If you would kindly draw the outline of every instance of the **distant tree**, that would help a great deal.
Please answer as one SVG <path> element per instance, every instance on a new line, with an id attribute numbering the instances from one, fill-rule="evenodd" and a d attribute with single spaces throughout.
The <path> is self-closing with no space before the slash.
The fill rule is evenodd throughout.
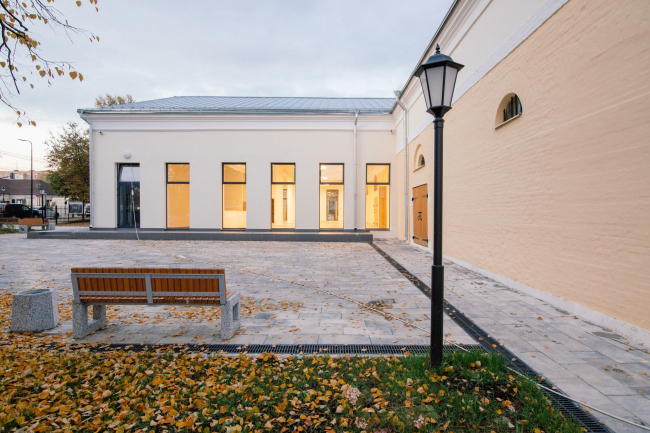
<path id="1" fill-rule="evenodd" d="M 50 168 L 47 179 L 52 189 L 59 195 L 71 199 L 85 202 L 89 202 L 89 130 L 80 127 L 74 122 L 68 122 L 57 135 L 50 132 L 50 138 L 44 143 L 50 147 L 46 158 Z"/>
<path id="2" fill-rule="evenodd" d="M 133 98 L 130 94 L 125 94 L 124 96 L 116 95 L 114 96 L 107 93 L 105 96 L 100 96 L 95 99 L 95 107 L 101 107 L 117 105 L 121 105 L 129 103 L 135 102 Z"/>
<path id="3" fill-rule="evenodd" d="M 49 26 L 52 31 L 63 30 L 68 37 L 72 33 L 79 33 L 89 37 L 90 41 L 99 41 L 98 37 L 84 30 L 70 25 L 63 15 L 53 4 L 55 0 L 0 0 L 0 101 L 18 115 L 16 123 L 20 128 L 24 122 L 36 126 L 35 122 L 29 119 L 24 111 L 16 108 L 10 100 L 21 93 L 21 87 L 28 86 L 33 89 L 35 75 L 45 79 L 49 85 L 56 76 L 62 76 L 67 72 L 71 79 L 83 80 L 82 74 L 75 70 L 70 63 L 63 61 L 55 61 L 44 58 L 39 47 L 41 43 L 34 38 L 43 34 L 44 26 Z M 97 11 L 97 0 L 89 0 Z M 76 0 L 77 6 L 82 6 L 82 1 Z"/>

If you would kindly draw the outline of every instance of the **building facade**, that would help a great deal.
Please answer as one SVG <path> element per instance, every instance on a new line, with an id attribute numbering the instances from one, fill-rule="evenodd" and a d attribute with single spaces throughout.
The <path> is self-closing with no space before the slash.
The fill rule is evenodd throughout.
<path id="1" fill-rule="evenodd" d="M 448 259 L 550 302 L 559 308 L 586 316 L 593 322 L 650 344 L 650 316 L 647 311 L 650 288 L 650 201 L 647 194 L 650 183 L 650 90 L 650 27 L 650 2 L 631 0 L 457 0 L 413 70 L 431 56 L 436 44 L 456 61 L 465 65 L 457 80 L 452 110 L 445 115 L 444 192 L 444 254 Z M 432 249 L 433 130 L 418 80 L 408 77 L 396 100 L 376 99 L 262 98 L 172 98 L 99 109 L 79 110 L 92 127 L 93 228 L 114 229 L 134 221 L 144 228 L 283 230 L 370 230 L 375 236 L 402 239 L 426 249 Z M 138 197 L 122 193 L 138 180 Z"/>
<path id="2" fill-rule="evenodd" d="M 122 113 L 103 109 L 85 110 L 83 115 L 93 126 L 93 177 L 102 181 L 93 183 L 93 228 L 139 227 L 144 229 L 241 230 L 257 231 L 274 230 L 319 231 L 374 229 L 381 236 L 396 236 L 394 206 L 390 204 L 391 188 L 390 179 L 394 156 L 394 123 L 390 110 L 395 102 L 391 99 L 268 98 L 180 97 L 157 101 L 133 104 L 139 112 L 124 107 Z"/>

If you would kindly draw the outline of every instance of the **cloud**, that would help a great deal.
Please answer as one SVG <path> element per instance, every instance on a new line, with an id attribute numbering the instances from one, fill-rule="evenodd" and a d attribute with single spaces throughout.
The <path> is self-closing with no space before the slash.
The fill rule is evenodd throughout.
<path id="1" fill-rule="evenodd" d="M 137 101 L 180 95 L 271 96 L 393 97 L 392 91 L 403 86 L 451 4 L 451 0 L 414 0 L 410 1 L 366 0 L 326 0 L 315 2 L 300 0 L 263 1 L 259 0 L 173 2 L 169 0 L 111 1 L 100 1 L 98 14 L 85 1 L 79 9 L 73 3 L 57 5 L 72 24 L 88 30 L 100 37 L 100 43 L 91 43 L 82 35 L 66 35 L 42 31 L 41 39 L 47 58 L 68 60 L 85 76 L 82 84 L 67 77 L 56 77 L 51 87 L 37 81 L 36 90 L 27 89 L 13 102 L 27 111 L 39 127 L 18 129 L 10 112 L 0 107 L 0 149 L 17 152 L 16 136 L 28 134 L 40 143 L 48 136 L 47 131 L 70 120 L 80 121 L 75 109 L 91 107 L 95 97 L 105 93 L 132 94 Z M 40 146 L 38 152 L 43 157 L 46 148 Z"/>

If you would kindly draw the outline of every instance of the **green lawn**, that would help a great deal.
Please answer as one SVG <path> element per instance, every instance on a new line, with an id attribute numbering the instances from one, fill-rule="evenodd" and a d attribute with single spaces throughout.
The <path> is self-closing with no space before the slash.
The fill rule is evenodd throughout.
<path id="1" fill-rule="evenodd" d="M 120 431 L 162 432 L 166 431 L 231 432 L 267 431 L 350 432 L 478 431 L 483 432 L 580 432 L 580 428 L 568 421 L 550 404 L 533 383 L 509 374 L 503 356 L 479 352 L 457 353 L 446 356 L 444 365 L 435 371 L 429 369 L 427 356 L 387 357 L 318 357 L 284 358 L 273 355 L 227 357 L 192 354 L 114 352 L 102 353 L 85 350 L 62 352 L 9 345 L 0 348 L 0 432 L 29 427 L 36 431 Z"/>

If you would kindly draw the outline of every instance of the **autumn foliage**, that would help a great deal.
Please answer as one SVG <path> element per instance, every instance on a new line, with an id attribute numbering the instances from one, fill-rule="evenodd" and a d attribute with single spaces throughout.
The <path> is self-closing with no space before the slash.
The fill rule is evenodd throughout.
<path id="1" fill-rule="evenodd" d="M 83 81 L 83 75 L 73 68 L 69 62 L 48 59 L 42 52 L 40 48 L 41 44 L 37 38 L 48 28 L 55 31 L 61 31 L 69 37 L 72 33 L 81 34 L 89 38 L 90 42 L 99 41 L 99 37 L 70 24 L 55 6 L 53 0 L 0 0 L 0 101 L 16 113 L 18 117 L 17 125 L 21 127 L 24 121 L 35 126 L 35 122 L 27 117 L 25 112 L 15 107 L 10 99 L 21 93 L 21 89 L 28 86 L 33 89 L 38 79 L 44 79 L 49 86 L 55 78 L 65 76 L 73 80 Z M 97 0 L 89 0 L 90 4 L 97 10 Z M 76 5 L 81 6 L 83 2 L 76 0 Z"/>

